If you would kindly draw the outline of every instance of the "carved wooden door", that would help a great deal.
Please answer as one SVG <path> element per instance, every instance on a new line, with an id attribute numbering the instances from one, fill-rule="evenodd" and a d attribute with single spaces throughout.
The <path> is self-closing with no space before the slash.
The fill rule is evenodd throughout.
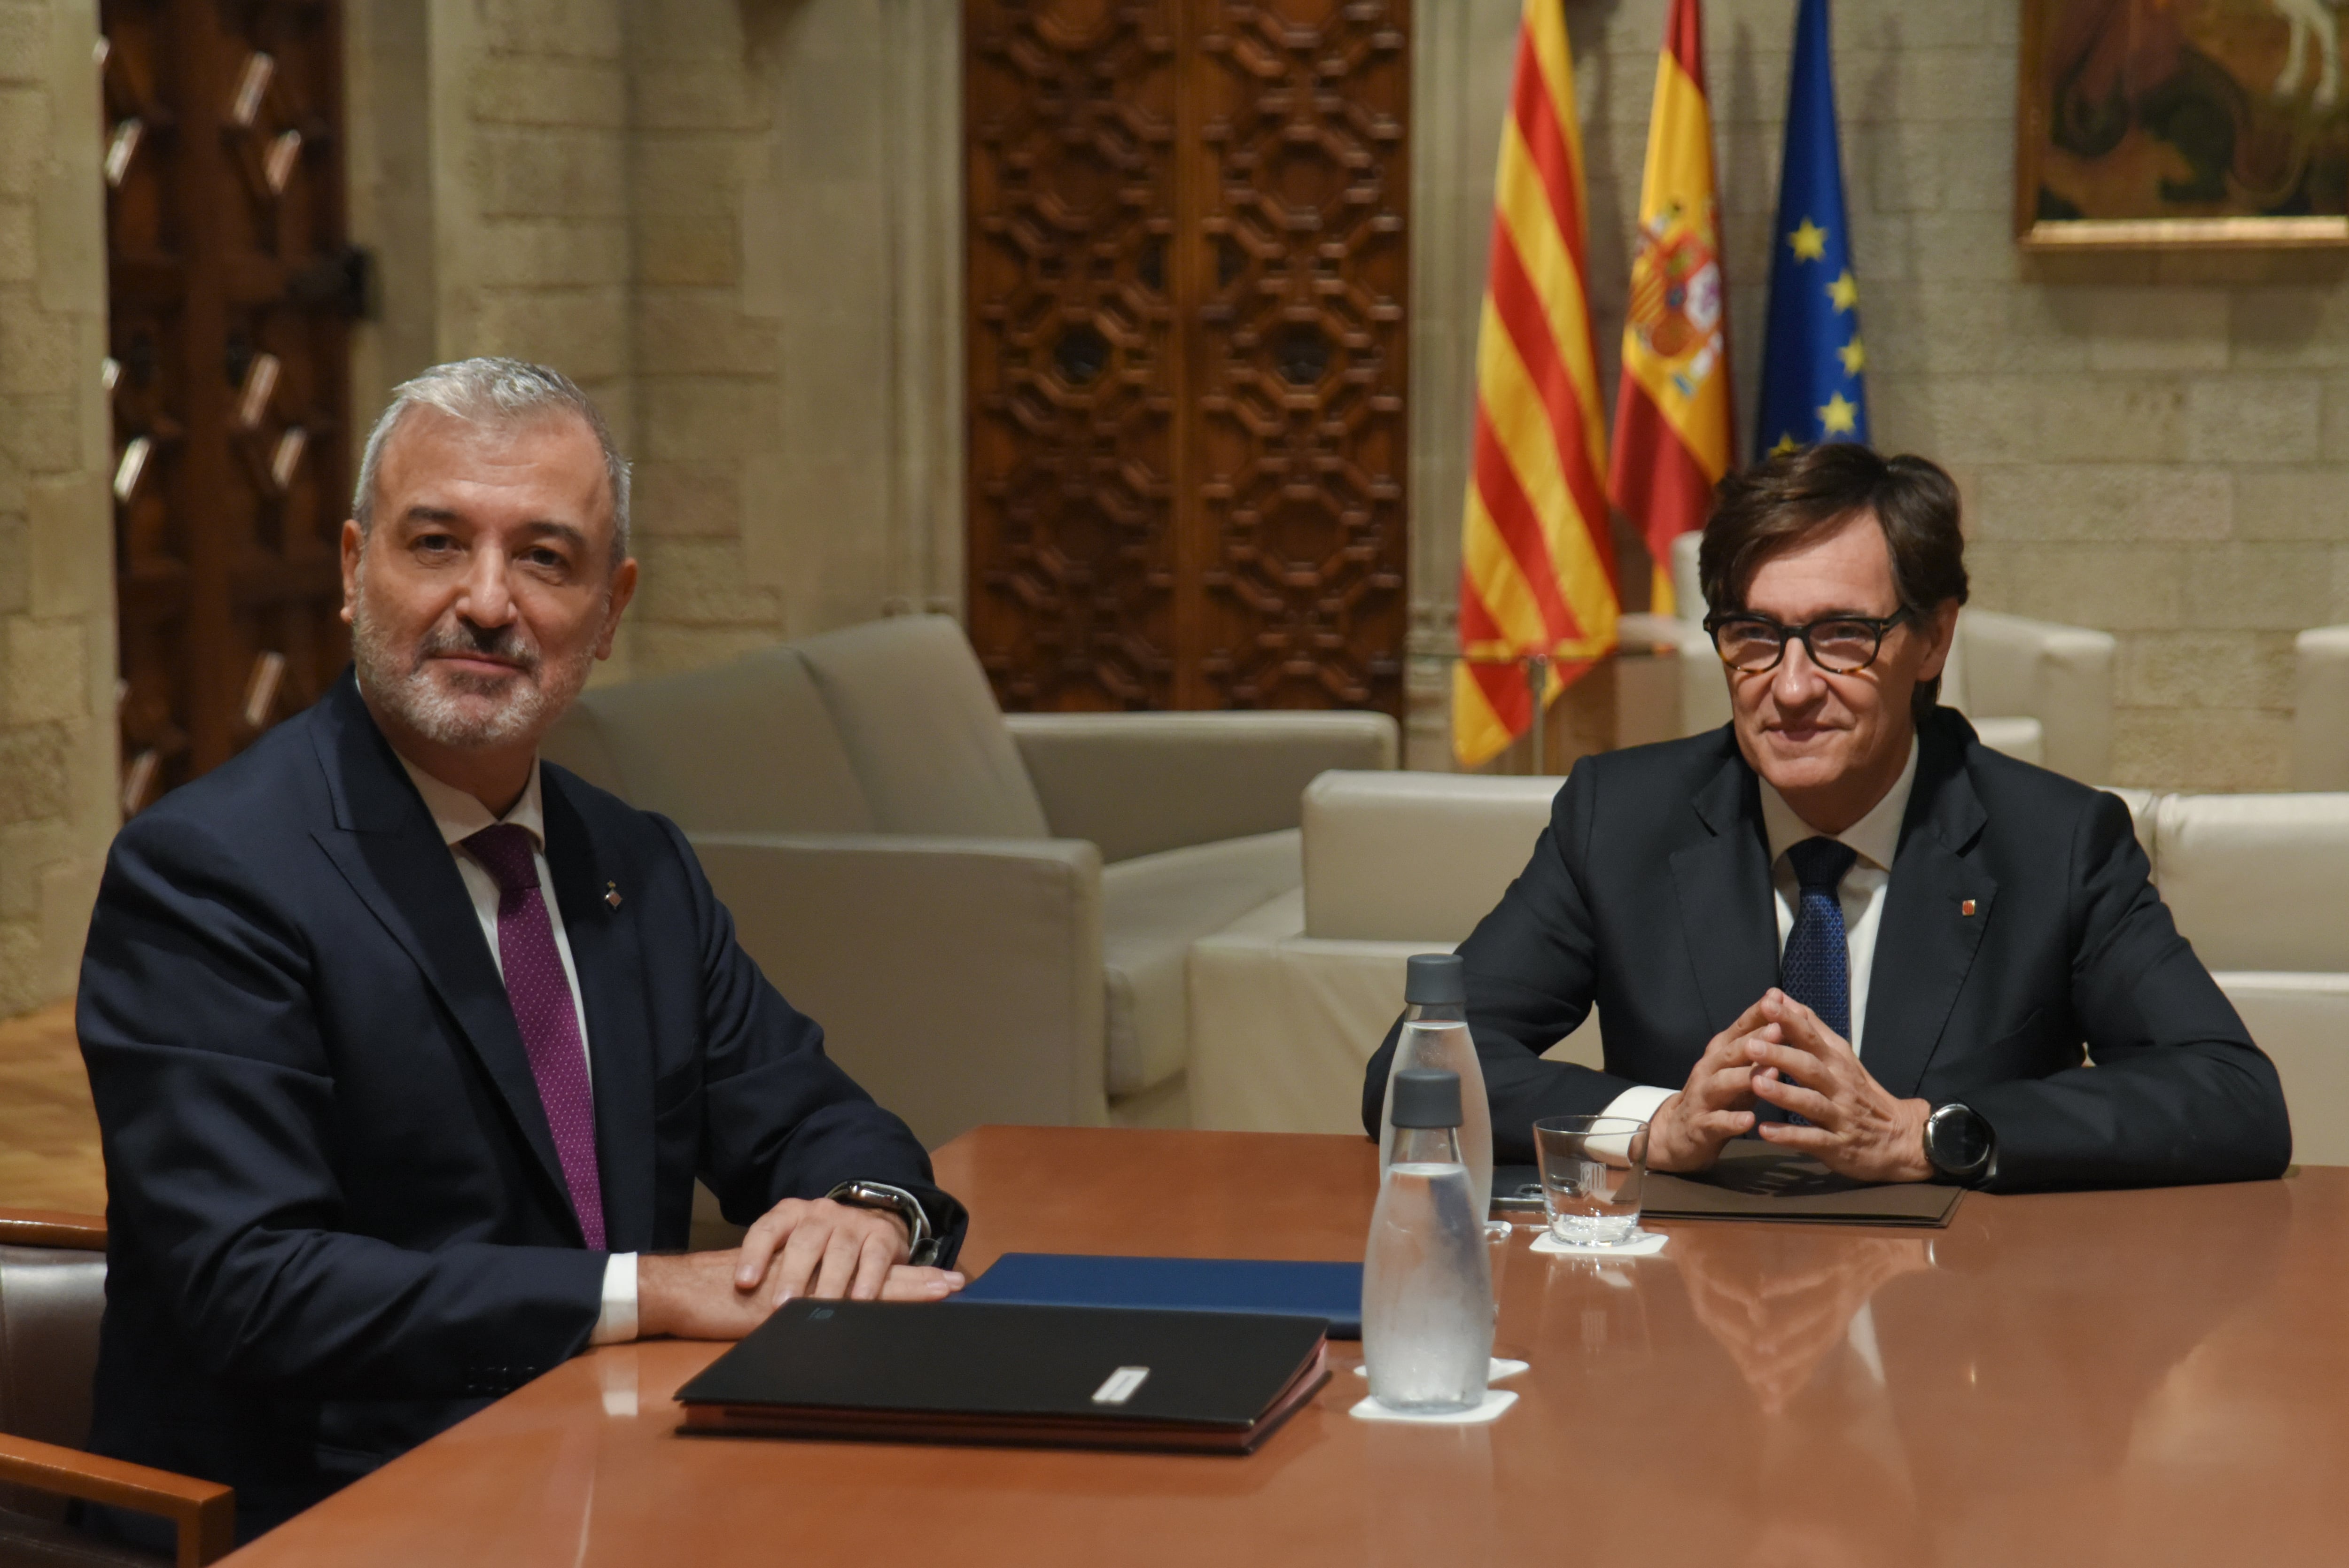
<path id="1" fill-rule="evenodd" d="M 111 351 L 106 366 L 116 436 L 115 500 L 125 813 L 230 758 L 277 718 L 315 700 L 348 656 L 339 610 L 337 535 L 348 500 L 348 325 L 365 280 L 345 241 L 339 8 L 326 0 L 101 0 L 99 62 L 105 119 Z"/>
<path id="2" fill-rule="evenodd" d="M 1006 707 L 1050 709 L 1363 707 L 1401 714 L 1405 593 L 1408 0 L 969 0 L 967 25 L 970 446 L 968 620 L 973 640 Z"/>

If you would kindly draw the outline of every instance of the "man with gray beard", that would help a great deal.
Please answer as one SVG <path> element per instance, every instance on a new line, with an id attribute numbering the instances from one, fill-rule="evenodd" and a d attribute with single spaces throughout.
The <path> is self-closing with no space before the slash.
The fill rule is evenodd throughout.
<path id="1" fill-rule="evenodd" d="M 84 955 L 78 1018 L 109 1167 L 109 1271 L 92 1447 L 237 1488 L 241 1536 L 270 1526 L 587 1346 L 647 1336 L 735 1338 L 791 1295 L 935 1301 L 962 1283 L 947 1270 L 966 1222 L 910 1132 L 824 1057 L 821 1030 L 779 996 L 743 952 L 680 831 L 538 758 L 537 746 L 610 648 L 638 576 L 627 549 L 628 472 L 593 403 L 558 372 L 504 359 L 443 365 L 402 387 L 367 440 L 341 557 L 355 665 L 316 706 L 132 820 L 114 843 Z M 735 1250 L 686 1253 L 696 1177 L 749 1232 Z M 132 1515 L 97 1522 L 138 1537 Z"/>

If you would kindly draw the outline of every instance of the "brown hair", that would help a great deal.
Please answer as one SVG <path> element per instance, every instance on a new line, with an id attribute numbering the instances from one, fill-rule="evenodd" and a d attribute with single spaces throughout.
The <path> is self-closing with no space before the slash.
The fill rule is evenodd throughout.
<path id="1" fill-rule="evenodd" d="M 1944 603 L 1968 599 L 1959 493 L 1948 474 L 1932 461 L 1914 455 L 1885 457 L 1864 446 L 1838 441 L 1772 455 L 1749 469 L 1726 475 L 1716 490 L 1713 511 L 1704 528 L 1699 559 L 1700 581 L 1707 603 L 1719 614 L 1741 610 L 1754 575 L 1768 560 L 1830 532 L 1858 513 L 1871 513 L 1884 532 L 1899 603 L 1921 622 Z M 1937 701 L 1940 679 L 1920 682 L 1912 696 L 1912 713 L 1920 723 Z"/>

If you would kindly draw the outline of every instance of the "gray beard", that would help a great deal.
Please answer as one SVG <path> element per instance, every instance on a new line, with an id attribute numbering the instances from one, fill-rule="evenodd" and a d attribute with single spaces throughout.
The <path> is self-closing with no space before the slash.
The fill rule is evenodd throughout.
<path id="1" fill-rule="evenodd" d="M 467 628 L 428 632 L 410 656 L 404 657 L 369 612 L 362 574 L 353 608 L 352 634 L 356 673 L 362 690 L 375 706 L 428 741 L 454 749 L 485 748 L 536 740 L 561 717 L 585 686 L 593 665 L 592 646 L 567 660 L 549 665 L 509 626 L 486 635 Z M 516 660 L 523 666 L 504 677 L 482 677 L 443 671 L 436 679 L 427 662 L 435 654 L 475 651 Z M 465 696 L 504 699 L 490 709 L 460 701 Z"/>

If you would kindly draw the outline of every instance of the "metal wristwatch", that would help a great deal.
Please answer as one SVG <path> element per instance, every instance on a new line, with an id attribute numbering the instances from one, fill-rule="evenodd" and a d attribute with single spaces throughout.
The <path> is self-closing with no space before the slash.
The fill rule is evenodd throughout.
<path id="1" fill-rule="evenodd" d="M 1923 1130 L 1924 1153 L 1935 1171 L 1944 1179 L 1970 1185 L 1981 1178 L 1994 1163 L 1995 1136 L 1985 1119 L 1962 1103 L 1952 1102 L 1937 1107 L 1929 1116 Z"/>
<path id="2" fill-rule="evenodd" d="M 894 1185 L 866 1181 L 850 1181 L 840 1183 L 826 1194 L 827 1199 L 843 1205 L 895 1213 L 905 1222 L 910 1241 L 908 1262 L 916 1266 L 933 1265 L 941 1248 L 941 1239 L 936 1235 L 921 1204 L 910 1191 Z"/>

